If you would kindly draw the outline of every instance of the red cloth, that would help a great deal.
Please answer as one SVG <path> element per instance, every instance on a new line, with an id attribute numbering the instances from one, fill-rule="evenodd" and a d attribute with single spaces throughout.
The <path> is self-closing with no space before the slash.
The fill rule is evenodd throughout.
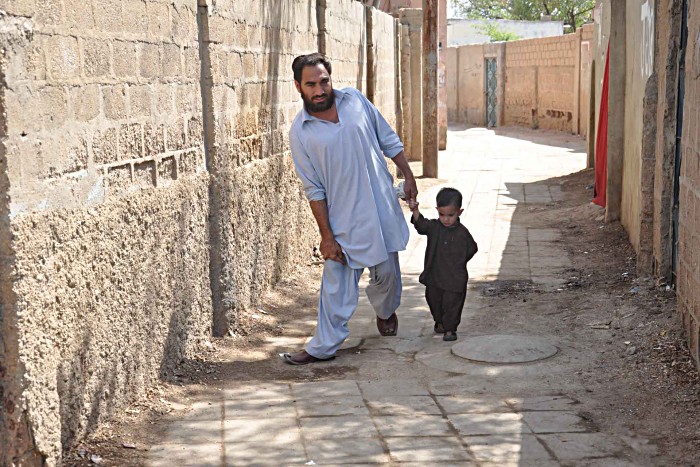
<path id="1" fill-rule="evenodd" d="M 607 141 L 608 119 L 608 99 L 609 77 L 609 56 L 610 44 L 608 44 L 608 48 L 606 56 L 606 63 L 602 88 L 598 129 L 597 134 L 595 152 L 595 189 L 593 202 L 598 205 L 604 207 L 606 206 L 607 159 Z"/>

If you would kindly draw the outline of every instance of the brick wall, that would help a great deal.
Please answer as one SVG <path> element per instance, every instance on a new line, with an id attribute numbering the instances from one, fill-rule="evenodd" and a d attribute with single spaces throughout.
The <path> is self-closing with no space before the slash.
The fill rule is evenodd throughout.
<path id="1" fill-rule="evenodd" d="M 679 310 L 683 318 L 691 353 L 700 365 L 700 149 L 700 85 L 700 42 L 697 35 L 691 32 L 700 30 L 700 4 L 688 2 L 688 37 L 687 52 L 685 56 L 685 87 L 682 142 L 682 154 L 680 184 L 679 241 L 678 254 L 679 258 L 677 287 Z"/>
<path id="2" fill-rule="evenodd" d="M 484 88 L 485 72 L 483 60 L 488 57 L 498 58 L 499 85 L 504 85 L 499 90 L 500 124 L 549 129 L 578 133 L 583 125 L 579 125 L 581 84 L 579 78 L 581 31 L 575 34 L 546 38 L 512 41 L 501 45 L 495 44 L 475 45 L 459 47 L 458 72 L 459 111 L 452 110 L 468 123 L 476 125 L 485 125 Z M 455 73 L 448 68 L 448 75 Z M 504 46 L 505 52 L 498 51 Z M 588 30 L 587 37 L 592 33 Z"/>
<path id="3" fill-rule="evenodd" d="M 264 290 L 298 266 L 305 266 L 316 238 L 316 228 L 292 167 L 287 132 L 302 103 L 292 81 L 291 62 L 296 55 L 317 50 L 316 1 L 222 0 L 196 8 L 191 2 L 164 0 L 51 0 L 34 9 L 34 2 L 5 2 L 1 19 L 0 102 L 5 118 L 1 121 L 0 164 L 0 291 L 3 300 L 0 378 L 0 465 L 11 464 L 13 456 L 22 456 L 26 465 L 57 465 L 63 450 L 138 396 L 157 379 L 168 377 L 179 362 L 190 357 L 214 331 L 220 334 L 235 328 L 238 313 L 254 304 Z M 353 0 L 329 0 L 326 13 L 328 54 L 334 63 L 334 85 L 366 86 L 366 19 L 364 6 Z M 378 18 L 378 78 L 384 89 L 377 95 L 387 120 L 396 121 L 389 80 L 394 39 L 388 18 Z"/>
<path id="4" fill-rule="evenodd" d="M 505 103 L 506 108 L 505 119 L 506 125 L 522 125 L 530 115 L 532 127 L 573 132 L 574 101 L 575 54 L 579 39 L 578 35 L 571 34 L 563 36 L 530 40 L 507 42 L 505 58 L 506 76 Z"/>
<path id="5" fill-rule="evenodd" d="M 397 102 L 397 78 L 399 71 L 396 49 L 396 23 L 394 18 L 377 10 L 372 10 L 373 42 L 373 48 L 375 56 L 375 63 L 373 72 L 374 86 L 374 98 L 373 102 L 392 127 L 396 128 Z"/>

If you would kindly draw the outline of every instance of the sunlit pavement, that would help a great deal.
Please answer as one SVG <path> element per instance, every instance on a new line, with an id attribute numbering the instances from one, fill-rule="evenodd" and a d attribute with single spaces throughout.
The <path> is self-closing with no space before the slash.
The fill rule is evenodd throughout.
<path id="1" fill-rule="evenodd" d="M 398 337 L 379 337 L 366 297 L 362 296 L 359 307 L 350 324 L 351 337 L 334 362 L 321 363 L 329 370 L 338 369 L 332 380 L 318 378 L 311 367 L 289 367 L 289 371 L 303 375 L 311 381 L 302 383 L 275 381 L 248 382 L 199 398 L 189 412 L 172 423 L 163 441 L 149 450 L 150 465 L 338 465 L 345 464 L 531 466 L 622 466 L 643 465 L 626 440 L 598 431 L 593 421 L 583 418 L 575 394 L 582 390 L 566 376 L 576 370 L 577 353 L 587 351 L 572 341 L 540 331 L 537 335 L 559 349 L 554 357 L 525 364 L 485 364 L 458 357 L 451 352 L 451 345 L 433 334 L 432 324 L 417 276 L 422 272 L 425 238 L 412 233 L 410 244 L 401 257 L 404 287 Z M 499 282 L 531 284 L 543 291 L 556 290 L 562 283 L 562 275 L 571 265 L 557 229 L 534 229 L 513 222 L 514 215 L 561 199 L 559 185 L 541 182 L 578 171 L 585 167 L 585 141 L 572 135 L 518 129 L 490 130 L 476 128 L 449 131 L 448 150 L 440 154 L 440 176 L 464 194 L 463 220 L 479 244 L 479 252 L 469 265 L 470 289 L 456 346 L 468 340 L 483 313 L 498 313 L 488 295 L 477 291 Z M 293 323 L 289 337 L 270 339 L 266 358 L 293 345 L 301 345 L 312 330 L 312 321 Z M 433 217 L 436 186 L 418 196 L 425 216 Z M 491 334 L 513 333 L 506 322 Z"/>

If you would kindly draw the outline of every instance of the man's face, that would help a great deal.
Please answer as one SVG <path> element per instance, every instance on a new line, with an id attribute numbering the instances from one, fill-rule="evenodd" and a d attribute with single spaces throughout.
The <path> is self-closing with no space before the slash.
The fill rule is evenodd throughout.
<path id="1" fill-rule="evenodd" d="M 322 112 L 331 108 L 335 98 L 330 77 L 322 63 L 314 66 L 305 66 L 302 70 L 301 82 L 295 81 L 295 86 L 300 93 L 308 112 Z"/>

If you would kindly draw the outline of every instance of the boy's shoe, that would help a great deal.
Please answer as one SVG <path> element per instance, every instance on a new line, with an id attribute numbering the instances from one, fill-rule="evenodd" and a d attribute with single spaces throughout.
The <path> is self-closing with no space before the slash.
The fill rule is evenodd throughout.
<path id="1" fill-rule="evenodd" d="M 435 323 L 434 328 L 434 332 L 437 334 L 442 334 L 445 332 L 444 327 L 442 323 Z"/>
<path id="2" fill-rule="evenodd" d="M 457 340 L 457 335 L 456 333 L 451 331 L 448 331 L 444 333 L 443 337 L 443 341 L 453 341 Z"/>

